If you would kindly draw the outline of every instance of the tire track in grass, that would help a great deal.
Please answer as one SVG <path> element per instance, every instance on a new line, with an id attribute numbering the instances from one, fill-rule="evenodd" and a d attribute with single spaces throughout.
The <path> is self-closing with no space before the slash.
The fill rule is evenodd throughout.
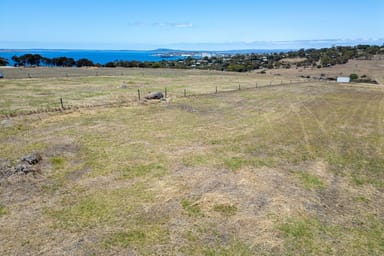
<path id="1" fill-rule="evenodd" d="M 378 141 L 377 142 L 377 146 L 380 150 L 379 154 L 383 159 L 384 157 L 384 146 L 383 147 L 382 145 L 384 145 L 384 95 L 383 96 L 382 94 L 381 99 L 378 105 L 377 115 L 376 119 L 377 119 L 377 127 L 382 129 L 378 129 L 379 137 Z M 380 146 L 381 144 L 381 147 Z"/>
<path id="2" fill-rule="evenodd" d="M 374 122 L 372 129 L 374 129 L 374 130 L 377 135 L 377 139 L 374 144 L 378 154 L 381 158 L 384 158 L 384 107 L 384 94 L 383 94 L 375 96 L 377 97 L 377 105 L 374 110 L 375 111 Z"/>
<path id="3" fill-rule="evenodd" d="M 307 151 L 310 155 L 314 155 L 313 154 L 310 144 L 310 137 L 304 124 L 303 119 L 295 108 L 296 107 L 292 104 L 290 104 L 290 108 L 291 110 L 295 115 L 299 123 L 303 136 L 303 137 L 305 144 L 303 145 Z"/>
<path id="4" fill-rule="evenodd" d="M 306 103 L 302 104 L 303 109 L 311 116 L 313 117 L 313 119 L 317 124 L 319 128 L 324 135 L 328 135 L 328 133 L 326 129 L 325 130 L 324 126 L 317 116 L 313 113 L 313 111 L 308 108 L 305 104 Z"/>
<path id="5" fill-rule="evenodd" d="M 322 121 L 319 120 L 323 127 L 328 123 L 328 120 L 333 120 L 334 116 L 335 116 L 335 112 L 334 111 L 330 111 L 328 110 L 332 107 L 332 103 L 323 96 L 322 98 L 316 100 L 320 101 L 321 107 L 320 105 L 319 109 L 322 110 L 326 109 L 327 113 L 326 116 L 322 117 L 321 119 Z M 328 132 L 329 134 L 329 131 Z"/>

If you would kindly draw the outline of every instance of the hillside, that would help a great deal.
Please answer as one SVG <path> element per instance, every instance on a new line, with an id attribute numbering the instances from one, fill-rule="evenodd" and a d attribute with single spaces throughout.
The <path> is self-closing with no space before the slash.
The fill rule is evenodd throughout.
<path id="1" fill-rule="evenodd" d="M 360 84 L 343 85 L 319 80 L 302 78 L 301 74 L 318 76 L 308 70 L 299 71 L 273 70 L 267 73 L 235 73 L 189 70 L 124 69 L 126 73 L 118 69 L 73 69 L 75 73 L 83 70 L 87 76 L 73 76 L 69 69 L 51 69 L 52 77 L 43 77 L 44 69 L 7 69 L 11 72 L 28 72 L 37 78 L 0 80 L 1 101 L 0 166 L 0 254 L 5 255 L 328 255 L 384 255 L 384 147 L 384 91 L 382 85 Z M 349 65 L 341 72 L 338 65 L 327 69 L 330 75 L 341 73 L 350 75 L 356 69 L 382 82 L 381 61 Z M 137 89 L 143 92 L 162 90 L 166 87 L 169 93 L 167 101 L 137 101 Z M 42 156 L 30 170 L 19 167 L 34 152 Z M 64 102 L 78 107 L 63 111 L 47 112 L 42 110 L 59 107 L 59 97 L 64 98 Z M 196 96 L 182 97 L 185 87 L 188 94 Z M 116 70 L 115 74 L 104 73 Z"/>

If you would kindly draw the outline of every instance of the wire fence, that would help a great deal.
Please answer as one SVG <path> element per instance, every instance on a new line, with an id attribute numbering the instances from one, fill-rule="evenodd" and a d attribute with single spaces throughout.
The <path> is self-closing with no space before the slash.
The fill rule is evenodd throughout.
<path id="1" fill-rule="evenodd" d="M 113 99 L 103 99 L 102 101 L 90 103 L 83 102 L 75 104 L 72 104 L 63 97 L 57 98 L 57 100 L 53 102 L 45 104 L 35 109 L 11 111 L 1 111 L 0 116 L 3 118 L 7 118 L 26 115 L 30 115 L 48 112 L 60 112 L 72 110 L 106 107 L 117 107 L 128 106 L 144 102 L 149 101 L 146 97 L 144 88 L 138 88 L 136 92 L 132 91 L 122 94 Z M 160 100 L 166 100 L 170 98 L 183 98 L 203 96 L 214 95 L 219 95 L 225 93 L 232 93 L 244 90 L 253 90 L 283 86 L 291 86 L 313 82 L 315 81 L 303 80 L 296 80 L 282 81 L 272 80 L 268 82 L 256 82 L 253 84 L 248 83 L 244 84 L 239 83 L 230 87 L 226 86 L 224 87 L 214 86 L 211 90 L 201 91 L 202 90 L 197 91 L 190 88 L 173 88 L 170 90 L 166 86 L 161 92 L 163 96 Z"/>

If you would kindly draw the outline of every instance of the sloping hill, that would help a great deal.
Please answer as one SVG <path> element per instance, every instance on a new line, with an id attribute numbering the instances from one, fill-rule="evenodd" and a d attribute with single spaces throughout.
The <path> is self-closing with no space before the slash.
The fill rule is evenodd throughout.
<path id="1" fill-rule="evenodd" d="M 42 160 L 37 166 L 39 170 L 24 174 L 17 172 L 9 176 L 0 176 L 0 254 L 7 255 L 205 255 L 380 255 L 384 253 L 384 191 L 384 91 L 379 87 L 344 86 L 328 83 L 307 83 L 185 98 L 173 98 L 171 102 L 91 109 L 16 117 L 1 123 L 0 143 L 2 148 L 0 155 L 1 172 L 15 165 L 18 159 L 32 152 L 40 152 Z"/>

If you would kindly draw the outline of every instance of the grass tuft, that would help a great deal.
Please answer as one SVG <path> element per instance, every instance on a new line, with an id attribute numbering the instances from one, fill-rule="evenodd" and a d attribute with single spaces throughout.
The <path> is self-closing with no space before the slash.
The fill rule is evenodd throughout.
<path id="1" fill-rule="evenodd" d="M 317 189 L 323 189 L 326 187 L 323 181 L 321 181 L 321 179 L 314 175 L 307 172 L 301 171 L 300 171 L 296 173 L 296 174 L 299 179 L 300 180 L 303 187 L 308 190 Z"/>
<path id="2" fill-rule="evenodd" d="M 65 159 L 61 156 L 54 156 L 49 159 L 49 161 L 52 165 L 54 169 L 62 169 L 64 167 L 65 163 Z"/>
<path id="3" fill-rule="evenodd" d="M 189 216 L 199 216 L 201 215 L 201 211 L 200 207 L 196 204 L 192 203 L 191 201 L 187 199 L 183 199 L 181 202 L 181 205 L 182 207 L 186 212 Z"/>
<path id="4" fill-rule="evenodd" d="M 146 238 L 146 234 L 143 232 L 139 230 L 133 230 L 129 231 L 123 232 L 118 232 L 111 235 L 110 236 L 109 238 L 104 241 L 104 246 L 109 249 L 112 245 L 126 248 L 127 247 L 137 244 L 142 244 L 144 243 Z"/>
<path id="5" fill-rule="evenodd" d="M 152 177 L 159 177 L 165 175 L 167 172 L 167 170 L 163 165 L 155 163 L 149 163 L 151 164 L 147 164 L 137 165 L 132 167 L 128 167 L 121 170 L 121 174 L 123 178 L 128 178 L 139 177 L 149 175 Z"/>
<path id="6" fill-rule="evenodd" d="M 233 171 L 236 171 L 242 168 L 245 164 L 246 163 L 244 159 L 240 157 L 232 157 L 224 159 L 224 166 L 229 169 Z"/>
<path id="7" fill-rule="evenodd" d="M 213 207 L 214 211 L 218 212 L 227 217 L 235 215 L 237 211 L 237 207 L 235 205 L 225 204 L 215 204 Z"/>
<path id="8" fill-rule="evenodd" d="M 228 246 L 222 246 L 205 249 L 203 251 L 203 255 L 208 256 L 214 256 L 218 255 L 225 256 L 234 256 L 232 255 L 241 256 L 247 256 L 256 255 L 252 251 L 247 245 L 240 241 L 235 240 L 231 242 Z"/>
<path id="9" fill-rule="evenodd" d="M 1 204 L 0 205 L 0 217 L 8 214 L 9 212 L 9 211 L 6 206 L 5 206 Z"/>

